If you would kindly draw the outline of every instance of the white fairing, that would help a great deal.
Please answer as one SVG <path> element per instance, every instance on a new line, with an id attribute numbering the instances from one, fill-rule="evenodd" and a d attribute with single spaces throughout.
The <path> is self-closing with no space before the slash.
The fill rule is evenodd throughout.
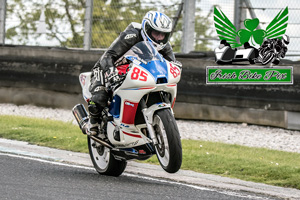
<path id="1" fill-rule="evenodd" d="M 90 87 L 91 81 L 90 83 L 92 73 L 90 72 L 84 72 L 86 73 L 81 73 L 79 76 L 79 81 L 81 85 L 82 89 L 82 92 L 84 100 L 88 102 L 91 99 L 92 95 L 89 90 L 89 85 Z"/>
<path id="2" fill-rule="evenodd" d="M 108 137 L 111 143 L 117 147 L 121 148 L 124 147 L 132 147 L 142 145 L 150 142 L 149 138 L 142 133 L 141 128 L 146 128 L 146 124 L 142 125 L 135 126 L 134 121 L 135 113 L 139 103 L 142 97 L 150 92 L 161 91 L 167 92 L 171 94 L 172 98 L 171 104 L 169 104 L 162 102 L 158 104 L 155 104 L 147 109 L 145 112 L 148 118 L 152 122 L 154 111 L 161 109 L 172 109 L 171 107 L 175 100 L 177 92 L 177 83 L 179 82 L 181 75 L 181 71 L 179 67 L 175 66 L 170 63 L 166 61 L 168 66 L 168 82 L 163 84 L 156 84 L 155 79 L 151 73 L 147 70 L 139 65 L 133 64 L 126 78 L 121 86 L 114 92 L 114 96 L 120 97 L 120 113 L 118 118 L 114 116 L 114 121 L 108 123 L 107 129 L 108 133 Z M 120 141 L 116 141 L 113 136 L 113 132 L 119 128 L 120 134 Z M 139 70 L 139 77 L 135 76 Z M 170 69 L 173 73 L 171 75 Z"/>
<path id="3" fill-rule="evenodd" d="M 240 61 L 247 60 L 251 57 L 250 56 L 254 50 L 253 48 L 242 49 L 234 50 L 230 48 L 232 47 L 226 46 L 221 46 L 223 47 L 218 47 L 214 50 L 215 54 L 216 61 L 221 61 L 225 62 L 232 61 Z"/>
<path id="4" fill-rule="evenodd" d="M 231 47 L 225 46 L 222 48 L 217 47 L 215 50 L 215 55 L 217 60 L 222 60 L 222 55 L 223 57 L 224 52 L 227 52 L 225 51 Z"/>
<path id="5" fill-rule="evenodd" d="M 249 58 L 251 54 L 254 50 L 253 48 L 249 48 L 247 49 L 240 49 L 236 51 L 235 59 L 247 59 Z"/>
<path id="6" fill-rule="evenodd" d="M 171 109 L 171 112 L 176 99 L 177 89 L 177 84 L 180 80 L 181 76 L 181 68 L 165 60 L 149 42 L 142 42 L 135 45 L 131 50 L 127 52 L 126 58 L 132 62 L 126 76 L 121 85 L 114 90 L 113 94 L 113 98 L 108 110 L 109 115 L 113 116 L 113 121 L 109 121 L 107 125 L 107 136 L 111 144 L 113 144 L 115 148 L 128 148 L 143 145 L 152 142 L 153 136 L 153 131 L 146 136 L 142 131 L 142 129 L 149 128 L 153 120 L 153 116 L 156 110 L 163 109 Z M 91 98 L 91 94 L 89 91 L 91 73 L 80 73 L 80 81 L 83 91 L 84 99 L 88 102 Z M 157 95 L 154 102 L 141 112 L 138 108 L 140 102 L 143 97 L 151 92 L 150 97 L 151 99 L 152 95 Z M 162 91 L 169 94 L 169 98 L 170 102 L 166 103 L 157 92 Z M 146 123 L 143 124 L 144 120 L 144 114 L 146 117 Z M 119 137 L 115 137 L 117 132 L 119 133 Z M 134 122 L 137 120 L 141 121 L 138 123 Z M 137 110 L 139 114 L 137 115 Z"/>

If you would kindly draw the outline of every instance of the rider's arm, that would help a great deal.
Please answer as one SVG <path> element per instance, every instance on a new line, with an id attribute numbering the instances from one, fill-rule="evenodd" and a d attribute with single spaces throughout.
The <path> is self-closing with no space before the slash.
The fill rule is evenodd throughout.
<path id="1" fill-rule="evenodd" d="M 173 52 L 173 50 L 169 42 L 168 42 L 164 48 L 160 51 L 159 51 L 163 56 L 166 60 L 171 61 L 176 61 L 175 56 Z"/>
<path id="2" fill-rule="evenodd" d="M 115 39 L 115 40 L 108 49 L 102 56 L 94 67 L 100 67 L 103 71 L 107 71 L 110 67 L 114 66 L 115 61 L 117 60 L 123 55 L 135 44 L 140 40 L 138 31 L 136 29 L 132 28 L 126 28 L 126 30 L 120 34 L 118 38 Z"/>
<path id="3" fill-rule="evenodd" d="M 177 60 L 176 59 L 171 46 L 169 42 L 168 42 L 164 49 L 163 48 L 160 52 L 163 56 L 164 58 L 177 66 L 181 69 L 182 69 L 182 65 L 181 62 L 180 62 Z"/>

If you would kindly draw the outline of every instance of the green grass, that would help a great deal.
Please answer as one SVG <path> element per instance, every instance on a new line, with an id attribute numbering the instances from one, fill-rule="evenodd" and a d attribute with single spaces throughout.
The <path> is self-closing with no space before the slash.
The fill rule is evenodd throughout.
<path id="1" fill-rule="evenodd" d="M 186 140 L 182 140 L 183 154 L 183 161 L 181 169 L 186 169 L 204 173 L 213 174 L 245 180 L 264 183 L 278 186 L 295 188 L 300 189 L 300 154 L 266 149 L 262 148 L 253 148 L 236 145 L 202 141 Z M 0 116 L 0 137 L 10 139 L 20 140 L 39 145 L 80 152 L 88 152 L 86 136 L 83 135 L 77 126 L 70 123 L 65 123 L 58 121 L 46 120 L 12 116 Z M 152 158 L 146 161 L 148 163 L 159 164 L 155 155 Z"/>
<path id="2" fill-rule="evenodd" d="M 66 123 L 59 121 L 38 119 L 36 118 L 30 118 L 15 116 L 0 116 L 0 137 L 10 139 L 25 141 L 34 144 L 67 150 L 88 153 L 87 145 L 87 141 L 86 136 L 84 136 L 78 126 L 76 126 L 71 123 Z"/>
<path id="3" fill-rule="evenodd" d="M 189 140 L 182 140 L 183 154 L 183 161 L 181 169 L 185 169 L 208 174 L 213 174 L 250 181 L 264 183 L 284 187 L 290 187 L 300 189 L 300 154 L 266 149 L 262 148 L 254 148 L 237 145 L 233 145 L 213 142 Z M 157 159 L 153 157 L 145 162 L 155 163 Z"/>

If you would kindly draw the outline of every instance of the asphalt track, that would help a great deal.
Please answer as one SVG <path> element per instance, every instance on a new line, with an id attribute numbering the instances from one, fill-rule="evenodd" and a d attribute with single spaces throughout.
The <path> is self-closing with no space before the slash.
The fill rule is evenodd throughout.
<path id="1" fill-rule="evenodd" d="M 24 142 L 22 142 L 0 139 L 0 181 L 0 199 L 279 199 L 283 198 L 288 199 L 299 199 L 300 195 L 299 190 L 269 186 L 262 184 L 257 184 L 233 179 L 229 179 L 211 175 L 207 175 L 181 170 L 175 174 L 169 174 L 165 172 L 158 166 L 143 164 L 134 162 L 130 162 L 124 174 L 118 178 L 114 177 L 102 176 L 95 172 L 91 164 L 88 154 L 77 153 L 30 145 Z"/>
<path id="2" fill-rule="evenodd" d="M 1 199 L 29 199 L 33 200 L 48 199 L 73 199 L 162 199 L 241 199 L 249 199 L 246 195 L 242 196 L 237 194 L 233 195 L 207 189 L 200 189 L 170 182 L 153 179 L 134 176 L 126 174 L 117 178 L 99 175 L 91 168 L 72 165 L 60 165 L 35 159 L 30 159 L 18 156 L 10 156 L 1 154 L 1 169 L 0 173 L 1 179 Z"/>

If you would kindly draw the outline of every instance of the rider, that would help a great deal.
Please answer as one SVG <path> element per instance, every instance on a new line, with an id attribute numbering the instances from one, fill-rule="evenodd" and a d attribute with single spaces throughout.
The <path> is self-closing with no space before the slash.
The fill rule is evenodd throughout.
<path id="1" fill-rule="evenodd" d="M 93 135 L 97 134 L 98 130 L 98 126 L 101 120 L 101 115 L 103 108 L 107 106 L 108 100 L 108 92 L 105 86 L 105 78 L 109 77 L 114 70 L 114 66 L 115 62 L 137 43 L 141 41 L 150 41 L 162 55 L 167 60 L 176 62 L 172 47 L 168 41 L 172 30 L 172 22 L 168 16 L 160 12 L 154 11 L 148 11 L 144 17 L 141 24 L 133 22 L 127 26 L 127 27 L 111 45 L 98 61 L 92 69 L 92 73 L 91 84 L 89 89 L 92 95 L 91 101 L 89 103 L 88 108 L 90 116 L 88 126 L 88 134 Z"/>
<path id="2" fill-rule="evenodd" d="M 258 62 L 262 62 L 263 57 L 266 55 L 266 51 L 276 49 L 277 52 L 281 52 L 280 53 L 278 58 L 277 56 L 273 62 L 275 64 L 279 64 L 280 60 L 280 58 L 284 58 L 287 51 L 288 50 L 287 47 L 290 41 L 290 39 L 288 35 L 284 34 L 281 38 L 282 39 L 274 38 L 276 39 L 271 39 L 265 38 L 261 46 L 258 50 L 259 50 Z"/>

